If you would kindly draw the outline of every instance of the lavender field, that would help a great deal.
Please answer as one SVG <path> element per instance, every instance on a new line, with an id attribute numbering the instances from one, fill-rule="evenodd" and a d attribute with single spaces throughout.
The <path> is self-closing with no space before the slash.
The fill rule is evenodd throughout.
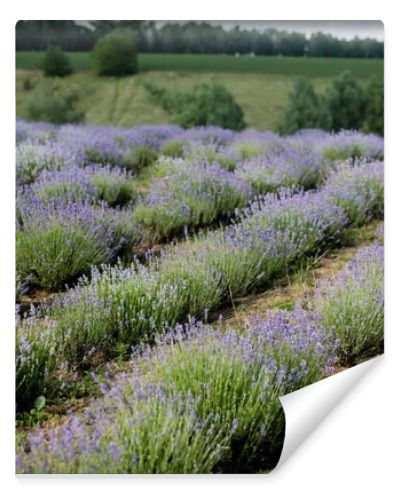
<path id="1" fill-rule="evenodd" d="M 381 136 L 353 131 L 330 133 L 320 130 L 303 130 L 288 136 L 253 130 L 236 132 L 212 126 L 184 129 L 174 125 L 127 128 L 86 125 L 61 125 L 17 120 L 16 173 L 16 361 L 17 473 L 188 473 L 267 472 L 275 467 L 284 443 L 285 421 L 279 397 L 383 352 L 383 279 L 384 150 Z M 240 315 L 238 305 L 279 288 L 286 299 Z M 304 293 L 289 301 L 288 294 L 299 281 Z M 332 273 L 324 268 L 338 255 L 344 256 Z M 321 279 L 308 275 L 321 268 Z"/>

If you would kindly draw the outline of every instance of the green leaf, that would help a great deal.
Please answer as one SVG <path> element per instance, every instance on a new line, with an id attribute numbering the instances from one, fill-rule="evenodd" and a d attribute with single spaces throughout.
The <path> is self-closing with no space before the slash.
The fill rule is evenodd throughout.
<path id="1" fill-rule="evenodd" d="M 38 411 L 42 410 L 44 407 L 46 403 L 46 399 L 44 396 L 41 396 L 37 397 L 34 403 L 34 408 Z"/>

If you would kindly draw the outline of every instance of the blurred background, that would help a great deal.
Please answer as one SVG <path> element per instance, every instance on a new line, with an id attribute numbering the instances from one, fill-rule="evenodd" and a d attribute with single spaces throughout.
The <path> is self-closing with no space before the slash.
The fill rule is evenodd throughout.
<path id="1" fill-rule="evenodd" d="M 383 135 L 383 24 L 377 21 L 95 21 L 18 21 L 16 28 L 16 116 L 29 120 L 48 121 L 55 123 L 79 122 L 125 126 L 148 124 L 176 123 L 182 126 L 215 125 L 240 130 L 246 127 L 290 133 L 302 128 L 320 128 L 328 130 L 358 129 Z"/>

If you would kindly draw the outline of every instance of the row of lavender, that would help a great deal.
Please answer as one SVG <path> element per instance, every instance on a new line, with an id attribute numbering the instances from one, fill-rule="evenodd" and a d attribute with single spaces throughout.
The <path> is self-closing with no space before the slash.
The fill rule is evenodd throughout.
<path id="1" fill-rule="evenodd" d="M 99 385 L 103 395 L 79 416 L 70 417 L 66 423 L 56 428 L 31 432 L 28 440 L 20 443 L 17 453 L 17 471 L 23 473 L 192 473 L 265 471 L 274 467 L 281 452 L 284 434 L 284 415 L 278 398 L 328 375 L 337 359 L 348 359 L 349 353 L 356 359 L 381 353 L 383 348 L 383 247 L 379 242 L 360 251 L 338 276 L 320 283 L 307 311 L 297 305 L 293 312 L 276 312 L 255 320 L 242 331 L 193 324 L 177 327 L 158 339 L 155 348 L 146 347 L 134 353 L 130 372 Z"/>
<path id="2" fill-rule="evenodd" d="M 28 407 L 38 395 L 44 395 L 50 399 L 60 392 L 60 378 L 66 391 L 72 373 L 85 371 L 143 342 L 152 342 L 157 334 L 191 316 L 199 318 L 255 288 L 266 288 L 273 278 L 285 272 L 291 266 L 300 266 L 303 256 L 316 251 L 325 245 L 338 243 L 345 228 L 351 224 L 363 223 L 383 216 L 383 162 L 366 163 L 346 164 L 331 174 L 321 190 L 296 193 L 281 191 L 279 195 L 269 194 L 257 200 L 241 214 L 235 224 L 207 234 L 177 247 L 167 248 L 160 257 L 150 257 L 147 266 L 136 262 L 127 268 L 120 265 L 93 271 L 90 279 L 86 278 L 45 312 L 44 318 L 23 321 L 17 331 L 17 402 L 20 408 Z"/>
<path id="3" fill-rule="evenodd" d="M 133 129 L 71 125 L 59 127 L 42 123 L 33 124 L 17 121 L 17 265 L 18 293 L 24 292 L 28 285 L 57 290 L 101 263 L 115 263 L 119 257 L 130 261 L 141 243 L 166 239 L 185 230 L 230 219 L 236 210 L 244 207 L 257 195 L 287 187 L 314 188 L 320 184 L 334 159 L 360 157 L 383 158 L 382 138 L 353 132 L 331 135 L 318 131 L 308 131 L 284 139 L 274 134 L 251 131 L 237 133 L 212 127 L 184 131 L 177 127 L 138 127 Z M 137 173 L 154 163 L 152 172 L 159 177 L 145 196 L 141 195 Z"/>
<path id="4" fill-rule="evenodd" d="M 155 126 L 135 127 L 130 129 L 112 126 L 104 127 L 89 125 L 71 125 L 57 126 L 46 123 L 17 121 L 16 129 L 17 137 L 17 146 L 22 148 L 17 155 L 17 180 L 23 183 L 32 182 L 43 169 L 58 169 L 76 164 L 103 163 L 118 166 L 133 170 L 141 168 L 150 159 L 162 155 L 173 157 L 196 158 L 200 157 L 211 162 L 216 161 L 229 170 L 242 160 L 265 154 L 285 143 L 285 139 L 271 132 L 261 132 L 254 130 L 248 130 L 239 133 L 216 127 L 199 127 L 187 130 L 174 126 Z M 383 139 L 378 136 L 352 131 L 344 131 L 337 134 L 332 134 L 319 130 L 305 130 L 288 137 L 290 143 L 304 145 L 332 160 L 341 160 L 358 157 L 383 159 Z M 39 157 L 31 163 L 28 161 L 33 155 Z M 28 145 L 37 146 L 36 150 L 29 149 Z"/>

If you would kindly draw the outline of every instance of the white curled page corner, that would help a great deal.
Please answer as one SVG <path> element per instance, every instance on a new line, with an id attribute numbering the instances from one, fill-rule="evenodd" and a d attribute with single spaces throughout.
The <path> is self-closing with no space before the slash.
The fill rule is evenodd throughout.
<path id="1" fill-rule="evenodd" d="M 303 442 L 351 391 L 369 371 L 373 368 L 383 359 L 383 355 L 377 357 L 345 370 L 280 398 L 281 403 L 285 413 L 286 426 L 284 443 L 280 459 L 274 471 L 277 471 L 300 446 Z"/>

